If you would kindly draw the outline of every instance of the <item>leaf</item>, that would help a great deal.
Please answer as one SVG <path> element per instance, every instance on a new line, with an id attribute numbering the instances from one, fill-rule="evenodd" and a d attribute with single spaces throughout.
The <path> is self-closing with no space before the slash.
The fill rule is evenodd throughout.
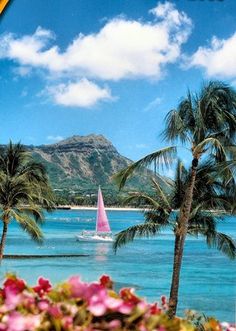
<path id="1" fill-rule="evenodd" d="M 117 184 L 119 185 L 119 189 L 123 188 L 128 178 L 132 176 L 134 172 L 135 171 L 140 169 L 141 168 L 146 167 L 152 164 L 153 160 L 154 162 L 155 160 L 157 167 L 163 166 L 161 167 L 166 166 L 167 168 L 172 164 L 174 159 L 176 155 L 176 147 L 172 146 L 173 147 L 167 147 L 159 150 L 148 155 L 136 162 L 132 164 L 115 175 L 114 178 Z"/>
<path id="2" fill-rule="evenodd" d="M 235 241 L 229 236 L 223 233 L 217 232 L 215 231 L 214 233 L 213 231 L 206 234 L 207 245 L 211 248 L 213 247 L 220 251 L 230 258 L 231 259 L 235 259 L 236 255 L 236 248 Z"/>
<path id="3" fill-rule="evenodd" d="M 30 235 L 33 240 L 39 243 L 42 243 L 43 239 L 43 235 L 40 229 L 34 220 L 31 218 L 26 214 L 22 213 L 20 214 L 12 210 L 11 213 L 12 217 L 17 221 L 24 231 L 25 231 Z"/>
<path id="4" fill-rule="evenodd" d="M 161 227 L 157 223 L 153 223 L 149 223 L 141 224 L 133 226 L 130 227 L 125 230 L 122 231 L 115 236 L 115 240 L 113 246 L 114 251 L 116 252 L 118 248 L 134 240 L 135 237 L 147 237 L 154 236 L 159 232 Z"/>
<path id="5" fill-rule="evenodd" d="M 195 147 L 192 152 L 195 158 L 196 157 L 201 156 L 209 147 L 213 148 L 216 152 L 219 160 L 222 161 L 226 159 L 226 153 L 224 148 L 220 141 L 218 139 L 211 137 L 209 137 L 205 139 L 196 146 Z"/>

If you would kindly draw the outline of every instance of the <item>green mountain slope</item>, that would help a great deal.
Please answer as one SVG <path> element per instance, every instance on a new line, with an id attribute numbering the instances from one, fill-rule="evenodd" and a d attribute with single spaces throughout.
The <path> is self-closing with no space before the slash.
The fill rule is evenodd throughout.
<path id="1" fill-rule="evenodd" d="M 97 191 L 98 185 L 101 185 L 103 190 L 113 196 L 117 195 L 118 191 L 117 187 L 113 180 L 113 176 L 119 171 L 129 165 L 132 161 L 121 155 L 118 152 L 111 142 L 101 135 L 91 135 L 85 136 L 74 136 L 51 145 L 27 146 L 32 152 L 36 160 L 42 162 L 46 167 L 50 180 L 55 191 L 58 192 L 66 191 L 73 195 L 94 195 Z M 133 177 L 128 183 L 126 190 L 139 190 L 149 185 L 151 172 L 147 170 L 146 173 L 142 172 Z M 162 184 L 165 185 L 164 181 Z"/>

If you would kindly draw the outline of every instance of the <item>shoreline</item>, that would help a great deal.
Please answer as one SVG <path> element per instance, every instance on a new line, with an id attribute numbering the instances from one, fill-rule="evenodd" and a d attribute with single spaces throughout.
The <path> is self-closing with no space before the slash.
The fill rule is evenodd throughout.
<path id="1" fill-rule="evenodd" d="M 65 205 L 61 206 L 57 206 L 56 209 L 59 210 L 97 210 L 97 206 L 88 206 L 70 205 Z M 129 207 L 105 207 L 105 210 L 108 211 L 141 211 L 139 212 L 145 211 L 145 208 Z M 208 210 L 213 214 L 220 214 L 227 215 L 227 212 L 220 210 Z M 176 212 L 178 211 L 176 210 L 172 210 Z"/>
<path id="2" fill-rule="evenodd" d="M 97 210 L 97 207 L 93 206 L 57 206 L 57 208 L 55 209 L 62 210 Z M 142 211 L 145 209 L 140 208 L 130 207 L 105 207 L 105 210 L 108 211 Z"/>

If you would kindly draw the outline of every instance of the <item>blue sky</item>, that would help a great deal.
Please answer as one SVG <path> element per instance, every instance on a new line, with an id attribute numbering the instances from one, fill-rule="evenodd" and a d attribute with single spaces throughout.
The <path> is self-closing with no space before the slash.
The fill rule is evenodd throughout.
<path id="1" fill-rule="evenodd" d="M 0 119 L 1 123 L 0 142 L 5 143 L 11 140 L 36 145 L 52 143 L 73 135 L 102 134 L 113 143 L 120 153 L 134 160 L 165 145 L 159 137 L 164 125 L 163 120 L 167 111 L 175 107 L 188 89 L 195 91 L 199 90 L 203 80 L 220 79 L 236 87 L 236 25 L 235 20 L 236 0 L 178 0 L 174 1 L 132 0 L 11 0 L 6 12 L 0 17 Z"/>

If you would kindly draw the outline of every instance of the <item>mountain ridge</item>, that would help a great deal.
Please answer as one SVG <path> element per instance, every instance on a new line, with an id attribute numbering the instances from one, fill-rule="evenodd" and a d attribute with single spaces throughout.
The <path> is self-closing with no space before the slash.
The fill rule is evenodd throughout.
<path id="1" fill-rule="evenodd" d="M 66 179 L 75 178 L 83 186 L 86 181 L 97 185 L 100 184 L 106 185 L 111 183 L 113 175 L 123 168 L 129 165 L 132 161 L 120 154 L 110 141 L 102 135 L 89 134 L 91 135 L 83 136 L 75 135 L 53 144 L 34 146 L 28 146 L 33 153 L 34 157 L 43 162 L 47 169 L 54 188 L 61 184 Z M 57 173 L 52 174 L 52 166 L 54 170 L 59 169 L 65 174 Z"/>
<path id="2" fill-rule="evenodd" d="M 36 146 L 26 146 L 32 153 L 35 159 L 45 165 L 50 180 L 53 188 L 57 192 L 67 191 L 66 195 L 71 194 L 95 194 L 99 185 L 111 195 L 114 197 L 119 194 L 118 188 L 113 179 L 114 175 L 121 170 L 130 165 L 133 161 L 121 155 L 109 140 L 102 135 L 91 134 L 86 136 L 75 135 L 62 140 L 56 143 Z M 143 191 L 151 186 L 150 178 L 155 174 L 151 171 L 147 169 L 141 170 L 134 176 L 128 180 L 124 191 L 138 190 Z M 166 185 L 160 177 L 161 185 Z"/>

